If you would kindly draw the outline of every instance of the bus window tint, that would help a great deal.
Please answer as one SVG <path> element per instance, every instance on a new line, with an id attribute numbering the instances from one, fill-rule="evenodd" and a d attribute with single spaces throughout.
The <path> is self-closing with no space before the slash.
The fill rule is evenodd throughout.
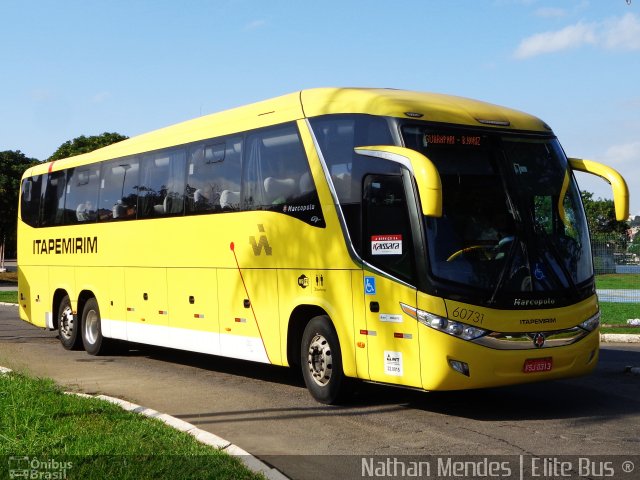
<path id="1" fill-rule="evenodd" d="M 317 226 L 324 226 L 316 190 L 305 153 L 295 125 L 289 125 L 252 134 L 247 137 L 243 178 L 242 205 L 244 210 L 257 210 L 261 209 L 279 211 L 290 215 Z"/>
<path id="2" fill-rule="evenodd" d="M 33 177 L 24 179 L 22 183 L 21 192 L 21 217 L 22 221 L 31 226 L 34 227 L 38 226 L 39 209 L 43 175 L 39 175 Z"/>
<path id="3" fill-rule="evenodd" d="M 102 172 L 100 186 L 98 216 L 99 221 L 130 219 L 136 218 L 137 193 L 139 170 L 139 161 L 133 157 L 128 157 L 112 161 L 104 162 L 102 166 Z"/>
<path id="4" fill-rule="evenodd" d="M 42 216 L 40 222 L 40 226 L 45 226 L 62 225 L 64 217 L 65 187 L 66 181 L 66 171 L 60 171 L 47 174 L 45 188 L 41 195 L 42 211 Z"/>
<path id="5" fill-rule="evenodd" d="M 226 139 L 217 139 L 209 143 L 201 143 L 191 147 L 189 151 L 188 171 L 186 192 L 187 196 L 186 210 L 187 214 L 207 213 L 230 210 L 239 210 L 240 203 L 241 157 L 242 137 L 233 137 Z"/>
<path id="6" fill-rule="evenodd" d="M 184 210 L 184 195 L 186 152 L 182 149 L 177 150 L 162 151 L 144 156 L 142 162 L 139 191 L 138 192 L 138 218 L 145 218 L 170 215 L 182 215 Z"/>
<path id="7" fill-rule="evenodd" d="M 97 218 L 97 209 L 100 175 L 100 169 L 99 165 L 94 165 L 89 167 L 69 169 L 65 205 L 65 215 L 64 224 L 71 224 L 95 221 Z"/>
<path id="8" fill-rule="evenodd" d="M 246 210 L 263 209 L 270 209 L 274 206 L 284 203 L 299 193 L 298 186 L 300 178 L 302 172 L 298 171 L 304 157 L 295 128 L 289 125 L 288 127 L 258 133 L 249 136 L 247 142 L 246 166 L 245 167 L 243 204 Z"/>

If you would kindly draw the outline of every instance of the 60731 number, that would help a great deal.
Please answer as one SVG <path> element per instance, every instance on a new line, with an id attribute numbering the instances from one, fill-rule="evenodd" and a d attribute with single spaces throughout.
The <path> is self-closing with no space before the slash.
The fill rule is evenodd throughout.
<path id="1" fill-rule="evenodd" d="M 480 312 L 473 310 L 465 308 L 458 307 L 453 310 L 452 314 L 453 318 L 462 320 L 463 321 L 471 321 L 477 324 L 482 324 L 484 320 L 484 314 Z"/>

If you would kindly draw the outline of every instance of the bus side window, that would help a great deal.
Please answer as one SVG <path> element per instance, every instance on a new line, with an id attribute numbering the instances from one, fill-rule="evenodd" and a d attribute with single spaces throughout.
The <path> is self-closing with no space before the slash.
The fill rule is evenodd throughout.
<path id="1" fill-rule="evenodd" d="M 94 165 L 89 168 L 81 168 L 69 169 L 65 205 L 65 214 L 64 223 L 69 224 L 82 223 L 96 221 L 97 217 L 97 208 L 100 178 L 100 170 L 99 165 Z"/>
<path id="2" fill-rule="evenodd" d="M 41 196 L 41 200 L 42 208 L 40 222 L 40 226 L 46 226 L 63 225 L 64 211 L 66 176 L 66 170 L 46 174 L 46 184 Z"/>
<path id="3" fill-rule="evenodd" d="M 138 218 L 144 218 L 161 216 L 182 215 L 184 211 L 185 171 L 186 153 L 184 149 L 176 149 L 172 150 L 165 150 L 143 156 L 138 195 Z"/>
<path id="4" fill-rule="evenodd" d="M 32 227 L 38 227 L 40 200 L 43 175 L 39 175 L 33 177 L 24 179 L 22 184 L 21 193 L 21 220 Z"/>
<path id="5" fill-rule="evenodd" d="M 324 226 L 324 221 L 320 207 L 317 192 L 302 143 L 295 124 L 286 125 L 258 132 L 248 136 L 243 169 L 242 204 L 244 210 L 270 210 L 282 212 L 318 227 Z"/>
<path id="6" fill-rule="evenodd" d="M 101 173 L 98 213 L 98 221 L 104 221 L 130 219 L 136 219 L 137 192 L 139 169 L 139 162 L 137 158 L 131 157 L 126 157 L 120 159 L 103 163 Z"/>
<path id="7" fill-rule="evenodd" d="M 246 160 L 244 166 L 243 179 L 242 205 L 244 210 L 274 209 L 272 207 L 285 203 L 294 193 L 296 181 L 288 170 L 286 153 L 287 145 L 295 141 L 296 133 L 293 126 L 286 126 L 259 132 L 248 136 L 247 141 Z"/>
<path id="8" fill-rule="evenodd" d="M 186 193 L 187 197 L 186 210 L 187 214 L 210 213 L 231 210 L 240 210 L 241 157 L 242 137 L 232 137 L 225 139 L 216 139 L 208 143 L 197 144 L 189 149 L 188 170 Z"/>

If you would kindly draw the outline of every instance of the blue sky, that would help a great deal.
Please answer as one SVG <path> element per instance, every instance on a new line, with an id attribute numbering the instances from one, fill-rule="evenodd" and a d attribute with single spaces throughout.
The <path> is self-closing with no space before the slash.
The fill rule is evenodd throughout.
<path id="1" fill-rule="evenodd" d="M 0 150 L 20 150 L 32 157 L 45 160 L 62 142 L 76 137 L 114 131 L 132 136 L 197 116 L 302 89 L 323 86 L 357 86 L 388 87 L 453 94 L 475 98 L 519 109 L 539 116 L 552 126 L 569 155 L 604 161 L 618 169 L 630 183 L 632 214 L 640 214 L 640 0 L 563 0 L 405 0 L 401 2 L 345 0 L 304 1 L 264 0 L 148 0 L 0 0 Z M 579 185 L 601 197 L 611 198 L 608 185 L 579 175 Z"/>

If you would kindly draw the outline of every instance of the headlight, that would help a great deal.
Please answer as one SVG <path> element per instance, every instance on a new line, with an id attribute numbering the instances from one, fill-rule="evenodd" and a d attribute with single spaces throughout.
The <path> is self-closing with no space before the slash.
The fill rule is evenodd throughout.
<path id="1" fill-rule="evenodd" d="M 487 331 L 464 323 L 450 320 L 421 310 L 417 310 L 417 318 L 419 322 L 431 328 L 464 340 L 473 340 L 487 334 Z"/>
<path id="2" fill-rule="evenodd" d="M 588 319 L 583 322 L 579 325 L 582 328 L 590 332 L 594 330 L 599 326 L 600 322 L 600 312 L 598 311 L 597 313 Z"/>

